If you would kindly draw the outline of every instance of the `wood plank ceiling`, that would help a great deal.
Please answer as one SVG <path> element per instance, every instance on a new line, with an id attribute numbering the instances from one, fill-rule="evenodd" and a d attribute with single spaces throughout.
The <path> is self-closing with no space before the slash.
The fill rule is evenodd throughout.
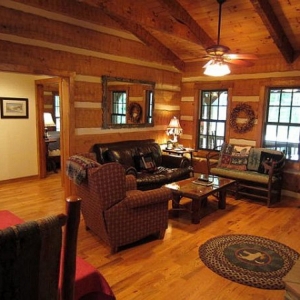
<path id="1" fill-rule="evenodd" d="M 102 14 L 111 18 L 118 26 L 131 33 L 151 49 L 159 53 L 179 70 L 183 70 L 187 64 L 203 61 L 206 53 L 206 48 L 217 43 L 218 29 L 219 5 L 218 0 L 149 0 L 145 1 L 127 0 L 76 0 L 83 4 L 98 8 L 100 19 Z M 296 0 L 227 0 L 222 5 L 222 13 L 220 37 L 220 43 L 230 48 L 229 53 L 254 54 L 260 59 L 281 56 L 288 64 L 293 63 L 300 53 L 300 1 Z"/>

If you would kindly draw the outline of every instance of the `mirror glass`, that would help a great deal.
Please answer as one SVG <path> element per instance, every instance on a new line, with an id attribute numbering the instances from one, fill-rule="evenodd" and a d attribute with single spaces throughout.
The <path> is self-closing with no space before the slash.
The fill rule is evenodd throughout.
<path id="1" fill-rule="evenodd" d="M 154 106 L 154 97 L 155 83 L 148 81 L 106 76 L 102 76 L 102 85 L 103 97 L 102 101 L 103 117 L 103 128 L 117 128 L 140 127 L 154 126 L 153 116 Z"/>

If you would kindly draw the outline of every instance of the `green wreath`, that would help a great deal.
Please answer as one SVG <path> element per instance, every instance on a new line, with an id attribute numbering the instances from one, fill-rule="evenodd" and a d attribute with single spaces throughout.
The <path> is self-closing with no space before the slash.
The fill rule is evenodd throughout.
<path id="1" fill-rule="evenodd" d="M 250 105 L 244 103 L 240 103 L 233 109 L 230 115 L 230 124 L 234 131 L 238 133 L 244 133 L 251 130 L 253 128 L 255 121 L 255 114 L 253 110 Z M 241 124 L 237 124 L 237 119 L 242 111 L 245 115 L 246 113 L 247 121 L 248 122 Z"/>

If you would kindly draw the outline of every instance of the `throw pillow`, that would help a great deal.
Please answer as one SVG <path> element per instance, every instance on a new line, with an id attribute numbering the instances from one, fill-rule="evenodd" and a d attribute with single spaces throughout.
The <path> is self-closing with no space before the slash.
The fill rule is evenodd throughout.
<path id="1" fill-rule="evenodd" d="M 262 151 L 261 154 L 260 160 L 260 164 L 258 170 L 259 173 L 268 174 L 269 170 L 264 167 L 263 163 L 268 163 L 266 164 L 270 165 L 274 162 L 277 162 L 281 160 L 282 159 L 282 155 L 280 154 L 276 154 Z"/>
<path id="2" fill-rule="evenodd" d="M 252 146 L 244 146 L 234 145 L 228 144 L 227 146 L 222 149 L 221 159 L 219 165 L 220 167 L 238 170 L 242 170 L 240 171 L 246 170 L 247 162 L 248 162 L 248 158 L 251 147 Z"/>
<path id="3" fill-rule="evenodd" d="M 151 172 L 152 172 L 156 170 L 156 166 L 154 161 L 152 152 L 149 152 L 151 153 L 136 155 L 134 156 L 135 166 L 138 172 L 145 170 Z"/>

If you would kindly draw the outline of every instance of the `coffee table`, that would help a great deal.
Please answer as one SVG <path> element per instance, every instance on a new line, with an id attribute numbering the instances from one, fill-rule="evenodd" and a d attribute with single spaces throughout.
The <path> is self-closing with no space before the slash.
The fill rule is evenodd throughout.
<path id="1" fill-rule="evenodd" d="M 192 199 L 191 210 L 191 220 L 193 224 L 198 224 L 200 221 L 200 207 L 207 202 L 207 197 L 214 194 L 218 200 L 218 209 L 226 209 L 226 194 L 227 188 L 231 185 L 235 183 L 235 180 L 225 178 L 211 175 L 208 177 L 212 184 L 208 186 L 202 185 L 200 183 L 205 184 L 197 180 L 200 174 L 197 174 L 196 177 L 192 177 L 190 178 L 165 185 L 166 187 L 171 189 L 173 194 L 172 203 L 172 208 L 174 217 L 178 216 L 178 210 L 187 210 L 180 204 L 180 200 L 184 197 Z M 192 183 L 196 182 L 200 184 Z"/>

